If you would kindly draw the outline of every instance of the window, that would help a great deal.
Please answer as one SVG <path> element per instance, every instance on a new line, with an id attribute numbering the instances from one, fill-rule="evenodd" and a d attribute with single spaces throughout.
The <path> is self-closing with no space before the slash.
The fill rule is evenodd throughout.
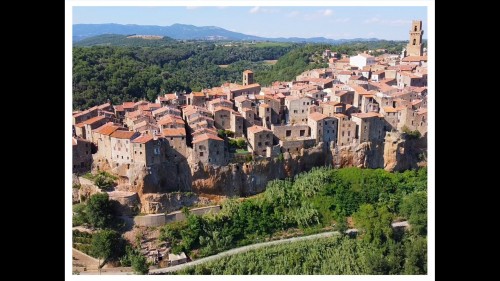
<path id="1" fill-rule="evenodd" d="M 302 110 L 302 113 L 304 113 L 304 110 Z"/>
<path id="2" fill-rule="evenodd" d="M 120 157 L 123 159 L 123 156 Z"/>
<path id="3" fill-rule="evenodd" d="M 142 156 L 142 151 L 140 153 Z"/>
<path id="4" fill-rule="evenodd" d="M 258 142 L 258 143 L 259 148 L 262 144 L 261 142 Z"/>
<path id="5" fill-rule="evenodd" d="M 203 156 L 203 152 L 200 152 L 199 155 L 201 158 Z"/>
<path id="6" fill-rule="evenodd" d="M 270 135 L 268 134 L 266 134 L 266 138 L 268 138 L 269 140 Z"/>
<path id="7" fill-rule="evenodd" d="M 290 137 L 291 135 L 291 130 L 286 130 L 286 137 Z"/>
<path id="8" fill-rule="evenodd" d="M 329 134 L 329 130 L 327 130 L 327 134 Z"/>
<path id="9" fill-rule="evenodd" d="M 350 131 L 348 131 L 348 136 L 350 136 Z"/>
<path id="10" fill-rule="evenodd" d="M 416 45 L 416 39 L 413 39 L 413 45 Z"/>
<path id="11" fill-rule="evenodd" d="M 294 110 L 294 113 L 298 113 L 298 111 L 296 110 Z"/>
<path id="12" fill-rule="evenodd" d="M 219 155 L 219 151 L 216 151 L 216 155 Z"/>
<path id="13" fill-rule="evenodd" d="M 344 137 L 345 132 L 343 130 L 342 133 L 342 137 Z"/>
<path id="14" fill-rule="evenodd" d="M 300 136 L 304 136 L 305 132 L 305 130 L 300 130 L 299 134 L 300 132 Z"/>

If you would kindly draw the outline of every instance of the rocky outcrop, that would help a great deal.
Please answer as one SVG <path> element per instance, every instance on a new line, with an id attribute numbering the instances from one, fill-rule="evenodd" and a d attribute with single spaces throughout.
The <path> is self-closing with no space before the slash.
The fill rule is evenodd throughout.
<path id="1" fill-rule="evenodd" d="M 192 191 L 198 194 L 207 194 L 229 196 L 246 196 L 256 194 L 264 191 L 268 181 L 275 179 L 285 179 L 318 166 L 374 168 L 383 168 L 388 171 L 399 171 L 418 167 L 421 154 L 426 151 L 426 137 L 416 140 L 407 138 L 403 135 L 391 132 L 387 134 L 384 141 L 376 142 L 367 142 L 338 147 L 331 146 L 321 143 L 314 147 L 307 149 L 303 149 L 297 154 L 284 153 L 282 157 L 262 158 L 246 163 L 231 163 L 225 166 L 204 165 L 200 163 L 188 163 L 188 160 L 166 163 L 149 167 L 138 165 L 122 165 L 111 169 L 112 173 L 119 176 L 119 184 L 116 190 L 138 193 L 141 204 L 141 212 L 148 213 L 168 212 L 180 209 L 183 206 L 189 206 L 201 200 L 195 195 L 182 195 L 187 191 Z M 193 159 L 189 155 L 186 159 Z"/>
<path id="2" fill-rule="evenodd" d="M 180 209 L 184 206 L 191 206 L 195 204 L 207 205 L 211 203 L 207 199 L 190 192 L 186 193 L 175 192 L 173 193 L 149 193 L 141 195 L 141 212 L 149 214 L 162 213 L 166 213 L 175 211 Z"/>

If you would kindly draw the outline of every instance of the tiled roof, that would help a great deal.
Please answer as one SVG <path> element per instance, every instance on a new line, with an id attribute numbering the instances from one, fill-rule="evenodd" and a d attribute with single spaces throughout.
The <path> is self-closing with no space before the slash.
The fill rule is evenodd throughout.
<path id="1" fill-rule="evenodd" d="M 135 133 L 135 132 L 130 131 L 118 130 L 114 132 L 113 132 L 110 136 L 114 138 L 123 139 L 128 139 L 132 138 Z"/>
<path id="2" fill-rule="evenodd" d="M 134 143 L 142 143 L 140 144 L 146 143 L 152 140 L 153 140 L 153 136 L 148 134 L 143 134 L 145 135 L 142 135 L 138 137 L 131 141 Z"/>
<path id="3" fill-rule="evenodd" d="M 94 117 L 90 119 L 83 121 L 82 123 L 90 125 L 91 124 L 95 123 L 104 119 L 105 119 L 105 116 L 97 116 L 95 117 Z"/>
<path id="4" fill-rule="evenodd" d="M 264 131 L 268 131 L 271 132 L 270 130 L 265 128 L 261 126 L 255 125 L 252 126 L 248 128 L 247 127 L 247 132 L 254 134 Z"/>
<path id="5" fill-rule="evenodd" d="M 206 134 L 202 134 L 196 137 L 195 138 L 192 142 L 192 143 L 196 143 L 207 140 L 211 139 L 212 140 L 223 141 L 223 139 L 222 139 L 217 136 L 213 134 L 205 133 Z"/>
<path id="6" fill-rule="evenodd" d="M 314 112 L 309 114 L 309 118 L 315 121 L 319 121 L 322 120 L 327 117 L 327 116 L 319 112 Z"/>
<path id="7" fill-rule="evenodd" d="M 169 136 L 186 136 L 186 132 L 184 128 L 167 128 L 162 131 L 162 135 L 166 137 Z"/>

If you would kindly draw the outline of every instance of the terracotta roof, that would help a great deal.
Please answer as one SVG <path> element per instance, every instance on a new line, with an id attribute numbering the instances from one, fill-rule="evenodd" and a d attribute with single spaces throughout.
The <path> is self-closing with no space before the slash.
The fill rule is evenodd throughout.
<path id="1" fill-rule="evenodd" d="M 148 104 L 148 102 L 143 100 L 137 102 L 133 105 L 135 106 L 144 105 L 144 104 Z"/>
<path id="2" fill-rule="evenodd" d="M 335 117 L 340 118 L 342 119 L 347 117 L 347 115 L 340 113 L 336 113 L 332 115 Z"/>
<path id="3" fill-rule="evenodd" d="M 322 120 L 327 117 L 327 116 L 319 112 L 314 112 L 309 114 L 309 118 L 315 121 L 319 121 Z"/>
<path id="4" fill-rule="evenodd" d="M 226 107 L 221 106 L 217 106 L 216 108 L 215 106 L 214 112 L 222 110 L 228 111 L 232 112 L 230 111 L 233 111 L 233 109 Z"/>
<path id="5" fill-rule="evenodd" d="M 114 108 L 115 111 L 124 111 L 124 109 L 123 105 L 115 105 Z"/>
<path id="6" fill-rule="evenodd" d="M 196 143 L 210 139 L 212 140 L 223 141 L 223 139 L 222 139 L 217 136 L 213 134 L 206 133 L 198 136 L 192 141 L 192 143 Z"/>
<path id="7" fill-rule="evenodd" d="M 165 136 L 186 136 L 186 132 L 184 128 L 167 128 L 162 131 L 162 135 Z"/>
<path id="8" fill-rule="evenodd" d="M 114 138 L 123 139 L 129 139 L 133 137 L 136 133 L 131 131 L 118 130 L 114 132 L 110 135 L 110 136 Z"/>
<path id="9" fill-rule="evenodd" d="M 286 96 L 281 93 L 279 93 L 274 96 L 280 98 L 285 98 Z"/>
<path id="10" fill-rule="evenodd" d="M 134 108 L 134 102 L 124 102 L 123 104 L 123 108 L 126 109 Z"/>
<path id="11" fill-rule="evenodd" d="M 81 112 L 77 113 L 74 115 L 72 116 L 74 117 L 78 117 L 89 113 L 93 111 L 98 109 L 97 106 L 95 106 L 93 107 L 88 109 Z"/>
<path id="12" fill-rule="evenodd" d="M 145 135 L 142 135 L 138 137 L 131 141 L 134 143 L 146 143 L 152 140 L 153 140 L 153 136 L 148 134 L 143 134 Z"/>
<path id="13" fill-rule="evenodd" d="M 205 94 L 202 92 L 193 92 L 191 93 L 193 96 L 200 97 L 205 97 Z"/>
<path id="14" fill-rule="evenodd" d="M 112 105 L 108 102 L 109 103 L 105 103 L 103 104 L 98 106 L 98 109 L 101 109 L 106 108 L 111 106 Z"/>
<path id="15" fill-rule="evenodd" d="M 256 83 L 252 83 L 254 84 L 244 85 L 231 84 L 230 89 L 232 91 L 242 90 L 247 89 L 258 87 L 260 87 L 260 84 Z"/>
<path id="16" fill-rule="evenodd" d="M 269 105 L 265 103 L 262 103 L 258 106 L 266 108 L 270 106 Z"/>
<path id="17" fill-rule="evenodd" d="M 391 107 L 383 107 L 383 110 L 387 113 L 394 113 L 399 111 L 395 108 Z"/>
<path id="18" fill-rule="evenodd" d="M 165 93 L 164 98 L 168 100 L 173 100 L 177 99 L 177 98 L 176 94 L 172 93 L 170 94 L 166 94 Z"/>
<path id="19" fill-rule="evenodd" d="M 86 124 L 90 124 L 88 125 L 95 123 L 104 119 L 105 119 L 105 116 L 98 116 L 94 117 L 90 119 L 83 121 L 82 123 Z"/>
<path id="20" fill-rule="evenodd" d="M 254 125 L 252 126 L 248 128 L 247 127 L 247 132 L 255 134 L 260 132 L 265 131 L 271 132 L 272 131 L 261 126 Z"/>
<path id="21" fill-rule="evenodd" d="M 427 61 L 427 56 L 408 56 L 402 59 L 403 62 L 412 62 Z"/>
<path id="22" fill-rule="evenodd" d="M 341 71 L 337 74 L 340 75 L 351 75 L 351 72 L 349 71 Z"/>
<path id="23" fill-rule="evenodd" d="M 110 122 L 100 127 L 93 131 L 95 132 L 104 135 L 108 136 L 112 134 L 114 132 L 119 129 L 119 126 L 114 125 L 112 122 Z"/>
<path id="24" fill-rule="evenodd" d="M 252 73 L 254 72 L 250 70 L 247 70 L 243 71 L 243 73 Z"/>
<path id="25" fill-rule="evenodd" d="M 75 127 L 81 128 L 85 126 L 85 125 L 82 121 L 81 123 L 75 124 Z"/>
<path id="26" fill-rule="evenodd" d="M 240 96 L 239 96 L 233 99 L 235 100 L 235 101 L 240 103 L 246 100 L 249 100 L 246 95 L 242 95 Z"/>
<path id="27" fill-rule="evenodd" d="M 166 115 L 159 120 L 157 124 L 160 125 L 170 124 L 171 123 L 180 124 L 184 125 L 184 121 L 180 118 L 174 115 Z"/>
<path id="28" fill-rule="evenodd" d="M 417 99 L 413 101 L 412 100 L 411 105 L 416 105 L 422 102 L 422 100 L 421 99 Z"/>

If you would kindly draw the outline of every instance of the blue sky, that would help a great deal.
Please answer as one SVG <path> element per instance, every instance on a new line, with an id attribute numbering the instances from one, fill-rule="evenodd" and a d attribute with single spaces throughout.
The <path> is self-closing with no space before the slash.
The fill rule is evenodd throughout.
<path id="1" fill-rule="evenodd" d="M 108 23 L 154 25 L 166 26 L 176 23 L 189 24 L 200 26 L 218 26 L 229 30 L 257 36 L 270 37 L 323 37 L 337 39 L 363 38 L 374 37 L 381 39 L 396 40 L 408 40 L 408 32 L 413 19 L 423 19 L 424 38 L 426 38 L 427 22 L 427 7 L 318 7 L 304 7 L 300 6 L 288 7 L 281 6 L 277 7 L 259 6 L 247 7 L 241 6 L 239 7 L 73 7 L 73 23 Z"/>

